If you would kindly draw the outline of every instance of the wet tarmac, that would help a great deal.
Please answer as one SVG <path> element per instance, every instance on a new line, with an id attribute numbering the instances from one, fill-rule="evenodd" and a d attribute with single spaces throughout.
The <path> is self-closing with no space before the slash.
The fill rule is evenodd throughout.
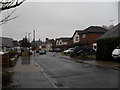
<path id="1" fill-rule="evenodd" d="M 118 71 L 116 70 L 106 68 L 98 67 L 97 67 L 93 65 L 82 63 L 77 63 L 73 61 L 67 60 L 63 58 L 60 58 L 60 54 L 59 53 L 57 54 L 53 57 L 54 53 L 50 52 L 46 53 L 48 54 L 42 55 L 36 54 L 34 58 L 34 55 L 31 55 L 31 57 L 23 56 L 20 57 L 15 66 L 15 67 L 6 69 L 11 74 L 9 80 L 11 81 L 3 86 L 3 87 L 10 88 L 117 88 L 118 86 Z M 3 82 L 7 82 L 5 81 L 3 80 Z"/>

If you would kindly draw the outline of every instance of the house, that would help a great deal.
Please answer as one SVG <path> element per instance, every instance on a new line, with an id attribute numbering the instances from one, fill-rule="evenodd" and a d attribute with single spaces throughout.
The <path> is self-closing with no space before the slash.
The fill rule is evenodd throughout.
<path id="1" fill-rule="evenodd" d="M 3 51 L 7 52 L 5 51 L 8 50 L 12 48 L 13 46 L 14 48 L 13 39 L 12 38 L 4 37 L 0 37 L 0 46 L 2 47 Z"/>
<path id="2" fill-rule="evenodd" d="M 110 30 L 108 31 L 104 34 L 98 38 L 96 39 L 97 45 L 97 56 L 96 54 L 97 60 L 112 60 L 112 52 L 119 44 L 120 46 L 120 23 L 114 27 Z"/>
<path id="3" fill-rule="evenodd" d="M 50 50 L 51 48 L 54 49 L 55 47 L 55 40 L 53 39 L 49 39 L 47 37 L 45 42 L 46 44 L 46 50 Z"/>
<path id="4" fill-rule="evenodd" d="M 81 36 L 82 30 L 76 30 L 73 35 L 72 37 L 73 41 L 73 45 L 76 46 L 74 45 L 79 45 L 79 43 L 81 40 Z"/>
<path id="5" fill-rule="evenodd" d="M 93 45 L 93 43 L 95 43 L 97 38 L 104 34 L 107 30 L 108 32 L 108 30 L 98 26 L 91 26 L 89 27 L 82 32 L 81 35 L 81 42 L 85 43 L 86 47 L 92 49 Z"/>
<path id="6" fill-rule="evenodd" d="M 39 48 L 40 48 L 43 43 L 40 39 L 39 40 L 33 41 L 31 43 L 32 49 Z"/>
<path id="7" fill-rule="evenodd" d="M 2 47 L 9 47 L 7 48 L 13 47 L 13 39 L 12 38 L 4 37 L 0 37 L 0 45 L 2 45 Z"/>
<path id="8" fill-rule="evenodd" d="M 62 51 L 66 49 L 71 47 L 72 45 L 72 38 L 66 37 L 60 37 L 62 38 L 57 38 L 56 41 L 56 48 L 61 48 Z"/>
<path id="9" fill-rule="evenodd" d="M 78 45 L 85 48 L 90 48 L 91 50 L 94 42 L 95 42 L 96 38 L 98 38 L 99 37 L 107 31 L 108 30 L 101 27 L 95 26 L 91 26 L 89 27 L 84 30 L 76 30 L 74 34 L 73 35 L 73 46 L 78 46 Z"/>
<path id="10" fill-rule="evenodd" d="M 83 30 L 76 30 L 73 35 L 72 37 L 73 41 L 73 45 L 72 43 L 73 47 L 77 46 L 81 46 L 82 47 L 87 45 L 88 44 L 84 39 L 82 42 L 82 35 L 81 37 Z"/>

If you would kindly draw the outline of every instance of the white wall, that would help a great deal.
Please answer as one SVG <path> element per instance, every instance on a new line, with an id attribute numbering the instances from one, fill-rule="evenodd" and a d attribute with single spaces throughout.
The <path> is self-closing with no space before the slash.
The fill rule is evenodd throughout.
<path id="1" fill-rule="evenodd" d="M 73 38 L 73 43 L 78 43 L 80 40 L 80 38 L 77 32 L 76 33 Z M 78 37 L 78 41 L 76 41 L 76 37 Z"/>

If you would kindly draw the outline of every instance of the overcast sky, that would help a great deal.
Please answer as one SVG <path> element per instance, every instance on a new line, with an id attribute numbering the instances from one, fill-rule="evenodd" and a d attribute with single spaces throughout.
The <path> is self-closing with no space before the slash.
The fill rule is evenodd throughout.
<path id="1" fill-rule="evenodd" d="M 45 41 L 45 38 L 52 38 L 67 37 L 71 37 L 76 29 L 78 29 L 82 30 L 92 25 L 93 26 L 109 25 L 113 23 L 109 21 L 114 19 L 113 24 L 116 25 L 118 21 L 118 3 L 116 2 L 25 2 L 19 7 L 17 9 L 13 15 L 14 16 L 18 15 L 17 16 L 19 17 L 15 19 L 10 21 L 3 25 L 2 26 L 2 36 L 8 37 L 12 37 L 13 39 L 18 40 L 22 39 L 26 34 L 26 32 L 29 33 L 31 33 L 31 41 L 33 38 L 33 30 L 36 30 L 36 39 L 40 39 Z"/>

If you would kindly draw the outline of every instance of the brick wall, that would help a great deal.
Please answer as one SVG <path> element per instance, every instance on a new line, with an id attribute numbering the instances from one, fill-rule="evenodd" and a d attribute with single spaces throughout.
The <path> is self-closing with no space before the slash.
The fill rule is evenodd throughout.
<path id="1" fill-rule="evenodd" d="M 86 38 L 82 38 L 82 34 L 80 38 L 82 42 L 83 41 L 88 41 L 89 45 L 88 47 L 92 49 L 93 44 L 97 38 L 101 36 L 102 34 L 91 33 L 87 33 L 86 36 Z"/>

